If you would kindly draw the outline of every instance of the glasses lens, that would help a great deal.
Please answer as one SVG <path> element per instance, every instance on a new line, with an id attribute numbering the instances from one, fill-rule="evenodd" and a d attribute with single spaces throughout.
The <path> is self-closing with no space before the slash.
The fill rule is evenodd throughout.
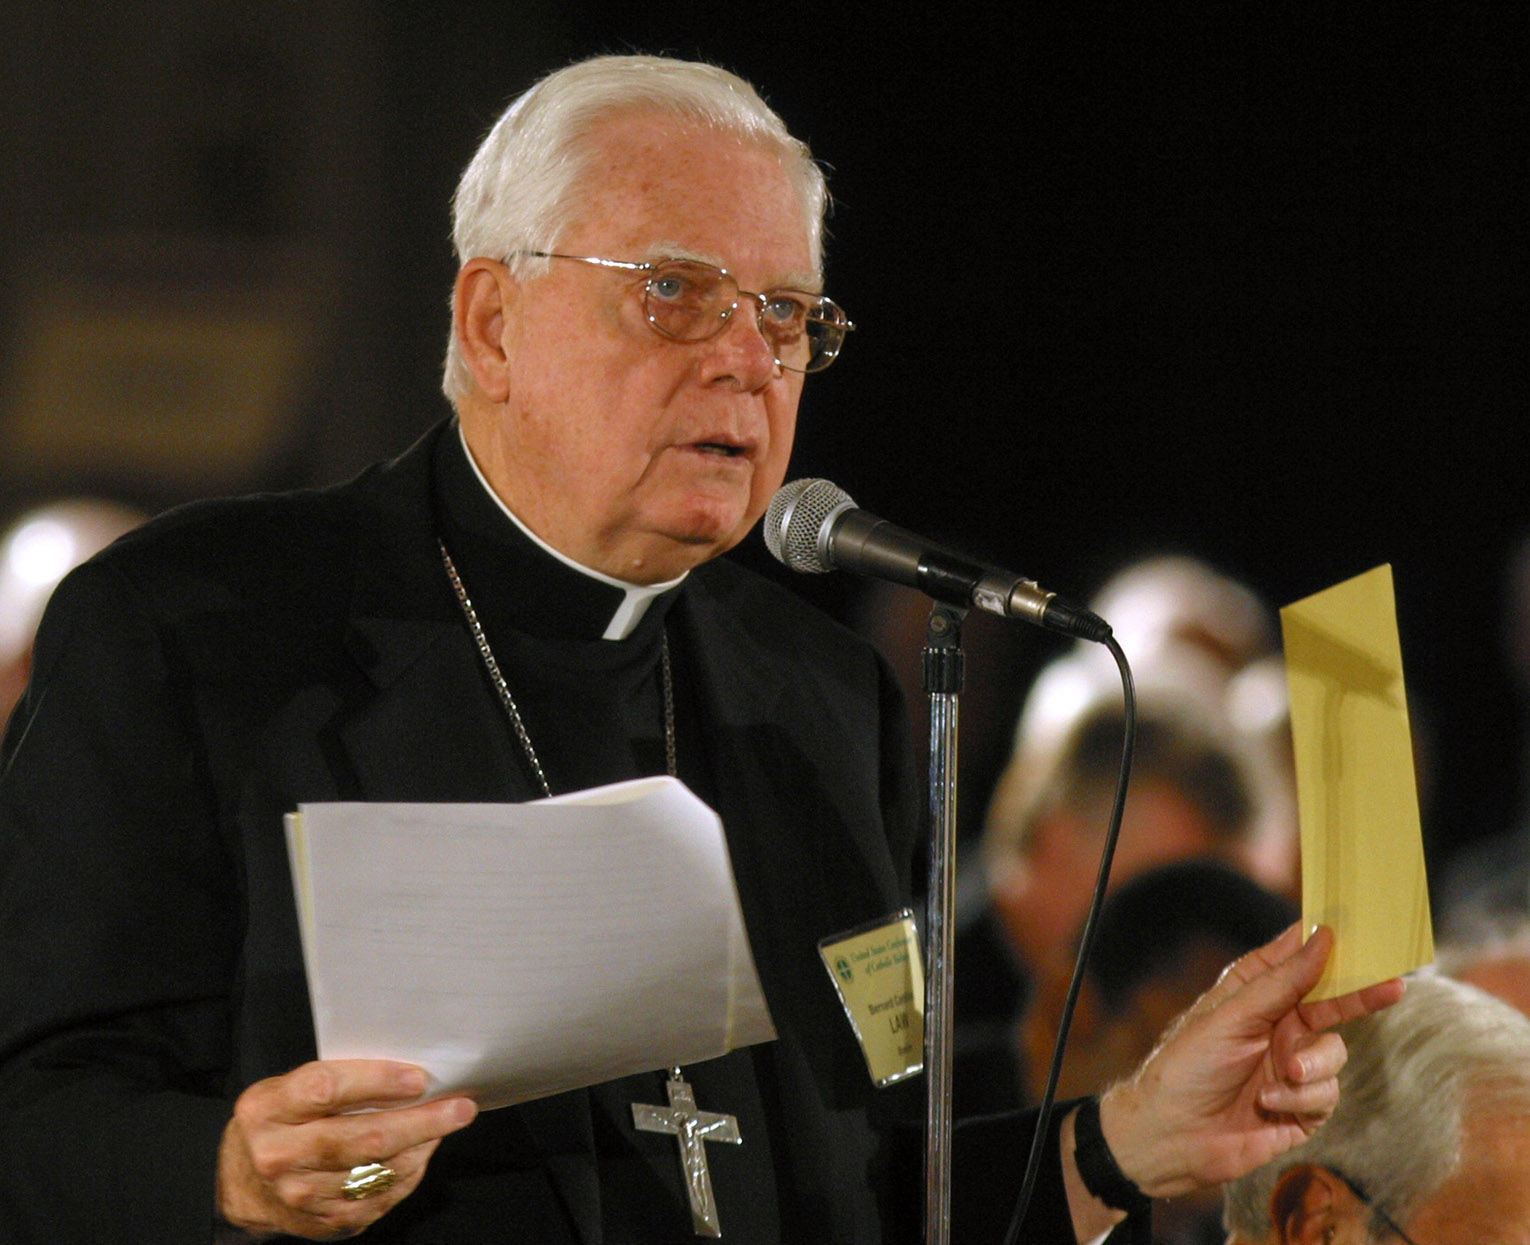
<path id="1" fill-rule="evenodd" d="M 842 310 L 830 300 L 820 296 L 791 291 L 778 291 L 761 297 L 759 320 L 761 330 L 773 347 L 778 362 L 786 369 L 802 372 L 820 371 L 829 366 L 838 355 L 851 324 Z"/>
<path id="2" fill-rule="evenodd" d="M 840 307 L 827 298 L 819 298 L 805 320 L 805 328 L 809 346 L 808 360 L 801 370 L 808 372 L 822 371 L 834 362 L 841 350 L 847 334 L 852 325 L 848 318 Z"/>
<path id="3" fill-rule="evenodd" d="M 721 331 L 739 303 L 740 289 L 730 273 L 707 264 L 675 259 L 656 266 L 646 284 L 644 298 L 646 316 L 658 332 L 677 341 L 693 342 L 707 340 Z M 787 290 L 758 296 L 758 325 L 782 367 L 799 372 L 814 372 L 828 367 L 838 355 L 851 324 L 844 312 L 831 300 L 817 295 Z"/>
<path id="4" fill-rule="evenodd" d="M 697 341 L 707 339 L 720 331 L 737 303 L 739 287 L 729 274 L 708 265 L 684 261 L 669 261 L 655 268 L 647 283 L 645 293 L 645 311 L 652 325 L 665 335 L 680 341 Z"/>
<path id="5" fill-rule="evenodd" d="M 809 328 L 809 317 L 818 300 L 810 296 L 788 291 L 777 291 L 759 297 L 758 320 L 760 331 L 770 345 L 777 361 L 784 367 L 796 371 L 807 371 L 812 355 L 812 343 Z"/>

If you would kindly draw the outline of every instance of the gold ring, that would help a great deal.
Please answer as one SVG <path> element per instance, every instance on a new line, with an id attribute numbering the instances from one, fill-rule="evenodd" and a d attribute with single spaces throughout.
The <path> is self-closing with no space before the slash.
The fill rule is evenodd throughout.
<path id="1" fill-rule="evenodd" d="M 374 1163 L 351 1168 L 348 1178 L 341 1186 L 341 1192 L 347 1200 L 362 1200 L 389 1189 L 398 1179 L 398 1175 L 393 1169 L 381 1164 Z"/>

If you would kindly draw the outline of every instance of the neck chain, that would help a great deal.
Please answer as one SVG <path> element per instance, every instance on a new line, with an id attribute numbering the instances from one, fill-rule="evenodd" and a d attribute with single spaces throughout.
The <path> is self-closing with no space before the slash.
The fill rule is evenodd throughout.
<path id="1" fill-rule="evenodd" d="M 545 796 L 551 797 L 552 791 L 537 753 L 517 706 L 490 646 L 485 632 L 444 542 L 438 539 L 443 564 L 483 663 L 498 694 L 514 733 Z M 661 639 L 661 678 L 663 699 L 666 769 L 669 776 L 677 777 L 677 755 L 672 671 L 666 630 Z"/>
<path id="2" fill-rule="evenodd" d="M 693 1089 L 678 1065 L 670 1068 L 667 1089 L 669 1108 L 634 1102 L 631 1106 L 634 1130 L 670 1134 L 679 1141 L 679 1161 L 697 1236 L 721 1237 L 721 1229 L 706 1156 L 705 1142 L 729 1142 L 737 1144 L 742 1140 L 736 1117 L 698 1110 Z M 495 687 L 519 743 L 545 795 L 551 797 L 551 788 L 528 732 L 461 579 L 443 541 L 437 539 L 444 566 L 485 667 Z M 677 777 L 676 741 L 672 671 L 666 630 L 661 637 L 661 673 L 667 774 Z"/>

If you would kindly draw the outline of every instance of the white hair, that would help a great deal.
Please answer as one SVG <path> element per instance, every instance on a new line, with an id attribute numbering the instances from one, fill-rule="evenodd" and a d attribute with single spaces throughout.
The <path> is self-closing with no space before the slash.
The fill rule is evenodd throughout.
<path id="1" fill-rule="evenodd" d="M 1405 1222 L 1438 1193 L 1460 1163 L 1465 1113 L 1523 1113 L 1530 1108 L 1530 1018 L 1477 988 L 1435 975 L 1410 978 L 1404 999 L 1388 1009 L 1338 1027 L 1349 1049 L 1349 1059 L 1339 1076 L 1341 1098 L 1333 1116 L 1305 1143 L 1224 1189 L 1225 1226 L 1249 1240 L 1264 1240 L 1271 1231 L 1271 1197 L 1282 1175 L 1296 1164 L 1311 1163 L 1341 1173 L 1364 1189 L 1374 1204 L 1396 1221 Z M 1378 1235 L 1384 1224 L 1378 1220 L 1371 1228 Z"/>
<path id="2" fill-rule="evenodd" d="M 599 56 L 554 71 L 519 97 L 495 123 L 464 172 L 453 200 L 453 239 L 459 265 L 479 256 L 507 261 L 518 274 L 546 262 L 516 256 L 520 250 L 556 250 L 561 233 L 573 222 L 586 180 L 600 176 L 592 161 L 591 132 L 616 114 L 654 112 L 731 136 L 777 155 L 798 189 L 814 264 L 821 267 L 823 218 L 827 204 L 825 177 L 804 143 L 796 139 L 750 84 L 726 70 L 707 64 L 651 55 Z M 447 350 L 443 389 L 454 404 L 467 389 L 470 380 L 453 332 Z"/>

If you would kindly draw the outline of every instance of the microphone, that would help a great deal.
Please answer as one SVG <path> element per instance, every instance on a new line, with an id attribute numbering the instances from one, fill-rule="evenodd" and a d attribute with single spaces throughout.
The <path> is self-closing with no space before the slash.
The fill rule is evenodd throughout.
<path id="1" fill-rule="evenodd" d="M 848 494 L 826 479 L 797 479 L 782 486 L 771 499 L 764 521 L 764 539 L 772 554 L 786 566 L 804 573 L 820 573 L 841 569 L 917 588 L 939 601 L 962 607 L 972 606 L 1004 617 L 1019 618 L 1052 631 L 1103 644 L 1111 635 L 1111 627 L 1093 612 L 1066 604 L 1031 580 L 1002 569 L 982 564 L 885 521 L 857 507 Z"/>

